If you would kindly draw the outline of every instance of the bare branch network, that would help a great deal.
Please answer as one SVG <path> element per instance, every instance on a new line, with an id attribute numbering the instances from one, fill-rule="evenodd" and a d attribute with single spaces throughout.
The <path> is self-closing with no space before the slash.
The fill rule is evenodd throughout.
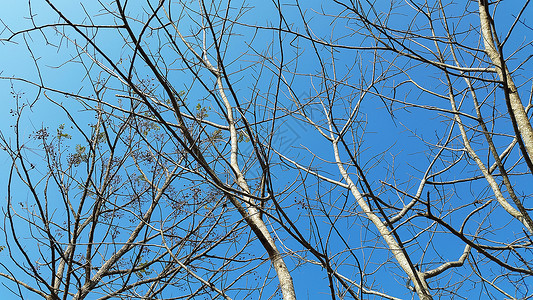
<path id="1" fill-rule="evenodd" d="M 533 221 L 531 216 L 533 187 L 532 70 L 533 25 L 527 17 L 533 15 L 530 1 L 308 1 L 263 2 L 225 1 L 144 1 L 78 2 L 45 0 L 22 3 L 0 14 L 1 80 L 5 114 L 0 133 L 2 153 L 2 214 L 0 253 L 1 292 L 22 299 L 428 299 L 528 299 L 533 297 Z"/>

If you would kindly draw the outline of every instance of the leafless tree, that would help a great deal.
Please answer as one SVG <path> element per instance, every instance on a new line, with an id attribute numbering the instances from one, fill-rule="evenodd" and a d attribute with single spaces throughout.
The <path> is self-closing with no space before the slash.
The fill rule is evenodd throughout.
<path id="1" fill-rule="evenodd" d="M 3 230 L 5 286 L 21 298 L 35 293 L 47 299 L 175 299 L 208 298 L 241 299 L 351 298 L 356 299 L 455 298 L 526 299 L 533 295 L 528 286 L 533 285 L 531 260 L 533 221 L 530 216 L 533 166 L 533 132 L 530 120 L 533 91 L 533 81 L 529 75 L 533 30 L 526 20 L 530 1 L 400 1 L 396 2 L 336 1 L 317 3 L 283 2 L 259 3 L 207 1 L 124 1 L 80 3 L 69 7 L 49 0 L 39 3 L 30 0 L 26 28 L 3 20 L 2 47 L 22 52 L 33 62 L 33 68 L 3 71 L 2 79 L 11 86 L 13 130 L 2 130 L 1 142 L 9 160 Z"/>

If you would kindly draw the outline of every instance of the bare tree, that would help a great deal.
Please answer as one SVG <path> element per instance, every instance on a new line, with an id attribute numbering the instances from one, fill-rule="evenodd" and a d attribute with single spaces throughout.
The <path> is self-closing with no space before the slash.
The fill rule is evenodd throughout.
<path id="1" fill-rule="evenodd" d="M 503 1 L 406 1 L 385 3 L 366 1 L 334 1 L 323 3 L 278 2 L 251 5 L 245 2 L 171 1 L 80 3 L 74 10 L 49 0 L 42 3 L 29 2 L 28 26 L 23 29 L 4 21 L 3 46 L 25 51 L 34 64 L 32 71 L 4 71 L 2 79 L 11 84 L 13 131 L 2 130 L 1 143 L 10 160 L 3 230 L 5 247 L 2 253 L 10 258 L 0 275 L 7 280 L 5 286 L 21 298 L 33 293 L 48 299 L 173 299 L 208 298 L 241 299 L 315 297 L 366 299 L 385 299 L 470 297 L 522 299 L 531 297 L 532 272 L 531 259 L 533 222 L 530 211 L 533 165 L 533 132 L 530 120 L 533 84 L 528 72 L 533 30 L 527 23 L 529 1 L 510 4 Z M 36 122 L 48 110 L 57 118 Z"/>

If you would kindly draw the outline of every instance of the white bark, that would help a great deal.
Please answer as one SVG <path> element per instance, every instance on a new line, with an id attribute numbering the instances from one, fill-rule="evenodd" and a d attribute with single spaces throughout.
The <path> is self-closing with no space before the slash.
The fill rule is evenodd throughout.
<path id="1" fill-rule="evenodd" d="M 333 141 L 333 148 L 336 162 L 339 170 L 343 178 L 348 184 L 350 190 L 358 205 L 369 219 L 376 227 L 388 246 L 391 252 L 401 267 L 413 283 L 416 291 L 420 299 L 425 300 L 432 299 L 429 289 L 424 277 L 424 274 L 413 269 L 409 263 L 408 259 L 384 222 L 374 213 L 372 211 L 370 207 L 348 174 L 341 161 L 338 146 L 338 140 Z M 415 270 L 417 274 L 414 273 Z"/>
<path id="2" fill-rule="evenodd" d="M 479 0 L 479 15 L 482 35 L 486 53 L 496 67 L 496 71 L 501 81 L 507 82 L 508 91 L 508 95 L 511 107 L 516 120 L 517 126 L 523 141 L 530 160 L 533 161 L 533 129 L 521 100 L 514 82 L 505 62 L 504 58 L 502 58 L 496 44 L 494 34 L 489 15 L 488 8 L 485 4 L 485 0 Z"/>
<path id="3" fill-rule="evenodd" d="M 254 199 L 245 195 L 243 198 L 247 211 L 246 220 L 263 245 L 267 252 L 277 275 L 284 300 L 295 300 L 296 298 L 292 277 L 283 259 L 281 254 L 277 248 L 274 241 L 263 220 L 261 219 L 259 211 L 256 207 Z M 230 163 L 236 178 L 235 180 L 237 184 L 246 194 L 250 194 L 250 189 L 241 171 L 237 161 L 238 145 L 238 137 L 236 128 L 234 122 L 233 109 L 224 91 L 221 77 L 218 75 L 217 84 L 220 95 L 226 108 L 228 125 L 229 125 L 231 148 L 231 158 Z"/>

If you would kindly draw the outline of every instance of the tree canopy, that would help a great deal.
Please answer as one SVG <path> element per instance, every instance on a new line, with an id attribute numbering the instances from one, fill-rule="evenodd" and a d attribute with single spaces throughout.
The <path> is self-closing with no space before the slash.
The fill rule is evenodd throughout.
<path id="1" fill-rule="evenodd" d="M 3 166 L 1 187 L 3 220 L 0 254 L 2 291 L 20 298 L 73 299 L 424 299 L 442 298 L 525 299 L 533 297 L 532 234 L 533 150 L 531 52 L 533 44 L 533 24 L 526 17 L 533 14 L 530 1 L 282 1 L 261 2 L 231 1 L 43 1 L 18 3 L 0 13 L 1 89 L 4 102 L 0 133 Z"/>

